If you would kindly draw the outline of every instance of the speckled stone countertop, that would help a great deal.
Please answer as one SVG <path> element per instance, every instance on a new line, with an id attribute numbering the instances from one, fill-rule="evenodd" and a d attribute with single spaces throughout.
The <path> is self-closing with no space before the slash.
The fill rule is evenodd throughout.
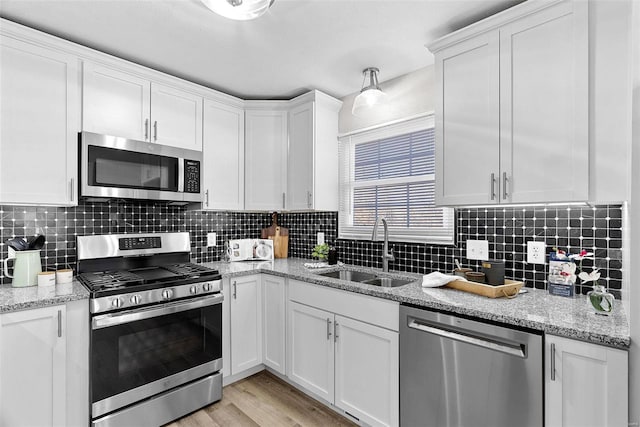
<path id="1" fill-rule="evenodd" d="M 18 287 L 14 288 L 9 285 L 4 285 L 0 286 L 0 313 L 29 309 L 61 304 L 71 301 L 84 299 L 88 299 L 89 293 L 75 278 L 72 283 L 66 284 L 43 287 L 34 286 L 28 287 Z"/>
<path id="2" fill-rule="evenodd" d="M 223 276 L 231 277 L 257 273 L 268 273 L 345 290 L 452 313 L 543 331 L 547 333 L 614 347 L 626 349 L 630 344 L 630 333 L 628 321 L 620 300 L 616 300 L 614 311 L 610 316 L 597 315 L 589 309 L 586 297 L 581 295 L 573 298 L 568 298 L 551 295 L 546 291 L 527 288 L 528 292 L 512 299 L 500 298 L 493 299 L 448 288 L 438 288 L 424 289 L 420 286 L 422 276 L 410 273 L 392 272 L 394 277 L 404 277 L 415 281 L 407 285 L 395 288 L 386 288 L 319 276 L 316 273 L 336 270 L 335 266 L 319 269 L 307 269 L 303 264 L 312 260 L 290 258 L 264 262 L 217 262 L 203 264 L 210 267 L 218 269 Z M 364 271 L 373 270 L 362 267 L 351 267 Z M 375 270 L 377 274 L 384 275 L 381 271 Z"/>

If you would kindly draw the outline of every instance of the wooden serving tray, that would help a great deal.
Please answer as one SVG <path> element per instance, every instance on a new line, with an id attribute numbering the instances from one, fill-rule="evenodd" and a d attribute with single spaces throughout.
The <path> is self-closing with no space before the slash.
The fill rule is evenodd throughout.
<path id="1" fill-rule="evenodd" d="M 446 285 L 451 288 L 484 296 L 491 298 L 497 298 L 502 297 L 513 298 L 517 296 L 520 289 L 524 284 L 523 282 L 505 279 L 505 284 L 496 286 L 490 285 L 469 281 L 457 280 L 450 282 Z"/>

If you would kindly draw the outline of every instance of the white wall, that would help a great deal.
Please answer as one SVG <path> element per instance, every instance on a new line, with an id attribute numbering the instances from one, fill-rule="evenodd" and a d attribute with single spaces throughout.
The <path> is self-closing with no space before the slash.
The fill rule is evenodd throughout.
<path id="1" fill-rule="evenodd" d="M 339 116 L 339 133 L 345 133 L 420 114 L 433 112 L 435 105 L 435 87 L 434 66 L 428 66 L 388 81 L 380 83 L 381 88 L 388 96 L 386 105 L 373 111 L 362 117 L 354 117 L 351 112 L 353 102 L 359 91 L 342 98 L 343 104 Z M 384 77 L 384 69 L 381 69 L 380 77 Z"/>

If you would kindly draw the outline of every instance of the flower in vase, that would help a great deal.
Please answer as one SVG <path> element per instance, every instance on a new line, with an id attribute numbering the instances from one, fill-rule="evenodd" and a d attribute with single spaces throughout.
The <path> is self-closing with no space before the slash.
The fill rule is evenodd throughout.
<path id="1" fill-rule="evenodd" d="M 600 279 L 601 273 L 600 273 L 598 268 L 594 268 L 591 272 L 592 273 L 583 272 L 579 272 L 581 273 L 577 276 L 581 279 L 582 283 L 586 283 L 592 281 L 594 286 L 597 285 L 597 281 Z"/>
<path id="2" fill-rule="evenodd" d="M 577 267 L 575 263 L 566 263 L 562 265 L 562 268 L 560 272 L 560 275 L 564 277 L 567 282 L 575 283 L 576 279 L 576 267 Z"/>
<path id="3" fill-rule="evenodd" d="M 579 254 L 573 254 L 568 256 L 568 260 L 569 259 L 576 261 L 581 261 L 584 259 L 594 259 L 594 253 L 592 252 L 587 252 L 586 250 L 582 250 Z"/>

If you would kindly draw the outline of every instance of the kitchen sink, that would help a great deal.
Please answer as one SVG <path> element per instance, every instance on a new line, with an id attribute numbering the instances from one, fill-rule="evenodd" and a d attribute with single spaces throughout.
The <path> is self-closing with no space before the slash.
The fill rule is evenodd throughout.
<path id="1" fill-rule="evenodd" d="M 386 287 L 395 287 L 402 286 L 408 284 L 412 282 L 412 280 L 394 278 L 384 277 L 377 277 L 377 278 L 364 281 L 364 283 L 377 286 Z"/>
<path id="2" fill-rule="evenodd" d="M 318 273 L 318 275 L 343 280 L 357 282 L 363 282 L 369 280 L 376 279 L 377 277 L 375 274 L 364 272 L 352 270 L 337 270 L 330 272 L 322 273 Z"/>
<path id="3" fill-rule="evenodd" d="M 401 278 L 380 276 L 374 273 L 365 272 L 356 270 L 344 269 L 329 272 L 317 273 L 320 276 L 361 283 L 383 287 L 396 287 L 408 284 L 414 281 L 406 278 Z"/>

